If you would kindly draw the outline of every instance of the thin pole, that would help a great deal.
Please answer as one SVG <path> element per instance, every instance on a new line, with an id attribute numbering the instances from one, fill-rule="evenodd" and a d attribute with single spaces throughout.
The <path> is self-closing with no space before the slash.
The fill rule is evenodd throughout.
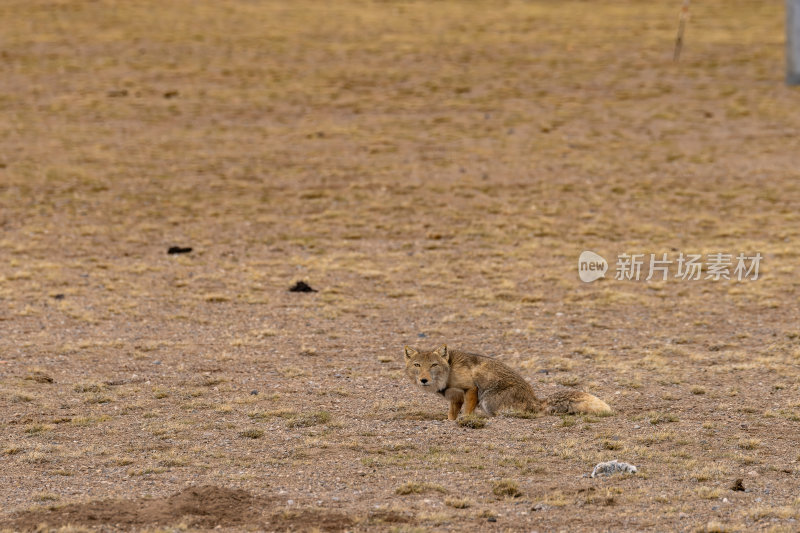
<path id="1" fill-rule="evenodd" d="M 800 85 L 800 0 L 786 0 L 786 81 L 787 85 Z"/>
<path id="2" fill-rule="evenodd" d="M 689 17 L 689 8 L 690 0 L 684 0 L 679 15 L 679 23 L 675 45 L 673 60 L 675 62 L 679 61 L 680 56 L 683 44 L 683 38 L 685 27 Z M 791 1 L 793 0 L 786 0 Z"/>

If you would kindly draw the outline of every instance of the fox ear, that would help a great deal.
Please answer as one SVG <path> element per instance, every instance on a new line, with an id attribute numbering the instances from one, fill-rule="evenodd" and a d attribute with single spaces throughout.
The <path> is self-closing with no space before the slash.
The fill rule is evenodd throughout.
<path id="1" fill-rule="evenodd" d="M 418 354 L 418 351 L 406 345 L 404 348 L 405 358 L 410 358 Z"/>
<path id="2" fill-rule="evenodd" d="M 434 353 L 438 355 L 444 359 L 449 362 L 450 359 L 448 350 L 446 344 L 442 344 L 441 346 L 436 349 Z"/>

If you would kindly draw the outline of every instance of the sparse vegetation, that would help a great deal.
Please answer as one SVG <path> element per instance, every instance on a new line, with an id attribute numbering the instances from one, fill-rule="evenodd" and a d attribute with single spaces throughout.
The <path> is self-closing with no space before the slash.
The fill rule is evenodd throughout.
<path id="1" fill-rule="evenodd" d="M 471 507 L 472 505 L 471 501 L 467 499 L 459 498 L 445 498 L 445 504 L 451 507 L 458 509 L 465 509 Z"/>
<path id="2" fill-rule="evenodd" d="M 653 412 L 648 414 L 649 422 L 654 425 L 665 423 L 677 422 L 679 418 L 675 415 L 670 413 Z"/>
<path id="3" fill-rule="evenodd" d="M 254 428 L 249 428 L 242 431 L 238 434 L 242 437 L 252 439 L 259 439 L 264 435 L 264 431 L 260 429 Z"/>
<path id="4" fill-rule="evenodd" d="M 286 423 L 286 426 L 290 428 L 300 428 L 313 426 L 330 422 L 332 416 L 326 411 L 317 411 L 319 412 L 301 413 L 294 417 L 289 418 Z"/>
<path id="5" fill-rule="evenodd" d="M 741 439 L 738 443 L 738 447 L 745 450 L 754 450 L 760 447 L 761 442 L 760 439 L 754 438 L 750 438 L 746 439 Z"/>
<path id="6" fill-rule="evenodd" d="M 672 2 L 475 2 L 249 2 L 136 2 L 1 1 L 0 104 L 0 457 L 6 482 L 0 485 L 0 530 L 83 530 L 87 523 L 43 520 L 78 505 L 150 497 L 147 507 L 186 487 L 229 486 L 229 500 L 261 512 L 256 519 L 237 511 L 226 518 L 181 511 L 162 523 L 86 521 L 93 529 L 272 530 L 602 530 L 795 531 L 798 515 L 797 451 L 790 438 L 800 419 L 800 335 L 796 314 L 800 231 L 797 90 L 784 86 L 784 10 L 781 2 L 694 1 L 681 60 L 671 59 L 680 1 Z M 442 398 L 415 390 L 404 376 L 402 346 L 441 344 L 493 356 L 519 370 L 543 398 L 564 387 L 595 393 L 615 409 L 612 417 L 515 413 L 450 421 Z M 758 281 L 677 278 L 679 255 L 718 253 L 763 255 Z M 641 254 L 643 278 L 653 258 L 669 253 L 670 276 L 638 281 L 615 279 L 618 255 Z M 583 284 L 576 275 L 577 255 L 591 249 L 609 261 L 605 279 Z M 641 466 L 638 475 L 585 479 L 595 464 L 615 458 Z M 319 292 L 288 292 L 301 278 Z M 30 511 L 30 524 L 10 523 Z"/>
<path id="7" fill-rule="evenodd" d="M 509 479 L 503 479 L 493 483 L 492 492 L 499 497 L 505 497 L 516 498 L 521 496 L 522 494 L 516 481 Z"/>
<path id="8" fill-rule="evenodd" d="M 465 415 L 457 419 L 457 424 L 461 427 L 465 427 L 473 429 L 479 429 L 485 427 L 486 423 L 486 419 L 485 418 L 475 414 Z"/>
<path id="9" fill-rule="evenodd" d="M 433 491 L 433 492 L 446 493 L 446 489 L 440 485 L 436 484 L 417 482 L 408 482 L 398 487 L 395 491 L 398 495 L 420 494 Z"/>

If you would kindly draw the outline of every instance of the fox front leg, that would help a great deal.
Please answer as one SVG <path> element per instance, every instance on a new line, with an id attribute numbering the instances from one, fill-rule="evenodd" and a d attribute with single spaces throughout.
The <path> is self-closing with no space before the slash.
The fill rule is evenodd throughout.
<path id="1" fill-rule="evenodd" d="M 450 402 L 450 407 L 448 415 L 448 420 L 456 420 L 464 402 L 464 392 L 462 389 L 452 388 L 447 388 L 444 394 L 445 398 Z"/>
<path id="2" fill-rule="evenodd" d="M 478 403 L 478 390 L 476 386 L 466 391 L 465 399 L 466 403 L 465 408 L 465 414 L 468 415 L 472 414 L 476 407 Z"/>

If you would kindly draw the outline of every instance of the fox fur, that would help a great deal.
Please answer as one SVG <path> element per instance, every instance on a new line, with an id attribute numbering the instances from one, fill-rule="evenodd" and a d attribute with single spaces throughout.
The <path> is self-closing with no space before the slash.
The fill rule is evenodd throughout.
<path id="1" fill-rule="evenodd" d="M 448 418 L 455 421 L 464 405 L 466 415 L 472 414 L 478 405 L 490 416 L 506 412 L 542 413 L 551 414 L 573 414 L 580 413 L 602 415 L 612 414 L 612 410 L 605 402 L 588 393 L 569 390 L 557 393 L 545 399 L 539 399 L 531 386 L 522 376 L 505 364 L 490 357 L 448 349 L 445 344 L 432 351 L 422 351 L 406 346 L 404 350 L 407 376 L 414 384 L 427 391 L 439 394 L 450 402 Z"/>

